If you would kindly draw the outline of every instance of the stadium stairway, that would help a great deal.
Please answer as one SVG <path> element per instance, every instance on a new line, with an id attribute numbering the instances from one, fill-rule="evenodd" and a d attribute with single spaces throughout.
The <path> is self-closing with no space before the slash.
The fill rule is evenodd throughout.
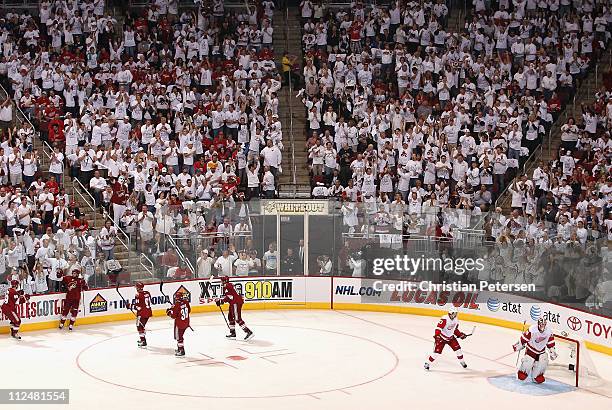
<path id="1" fill-rule="evenodd" d="M 311 189 L 307 157 L 305 132 L 306 126 L 306 111 L 300 100 L 295 97 L 297 91 L 293 86 L 284 85 L 279 92 L 279 118 L 282 124 L 284 147 L 282 165 L 283 172 L 279 178 L 279 198 L 310 198 Z M 296 58 L 296 64 L 302 67 L 301 27 L 298 8 L 290 6 L 286 9 L 276 10 L 274 18 L 274 32 L 273 43 L 278 66 L 281 67 L 281 62 L 284 50 Z"/>
<path id="2" fill-rule="evenodd" d="M 446 27 L 446 31 L 449 33 L 460 33 L 464 29 L 466 13 L 467 1 L 455 0 L 457 1 L 452 2 L 449 8 L 449 12 Z"/>
<path id="3" fill-rule="evenodd" d="M 546 163 L 552 161 L 559 150 L 561 145 L 561 128 L 566 122 L 568 118 L 572 117 L 581 122 L 582 115 L 581 104 L 588 104 L 594 101 L 594 94 L 602 84 L 602 77 L 612 69 L 612 53 L 606 50 L 600 59 L 596 70 L 591 68 L 586 78 L 584 78 L 577 88 L 574 98 L 568 103 L 551 128 L 550 135 L 545 137 L 540 151 L 533 155 L 522 167 L 518 175 L 526 174 L 530 177 L 540 160 Z M 511 211 L 511 193 L 507 190 L 502 193 L 497 202 L 497 206 L 501 207 L 504 213 L 507 214 Z"/>

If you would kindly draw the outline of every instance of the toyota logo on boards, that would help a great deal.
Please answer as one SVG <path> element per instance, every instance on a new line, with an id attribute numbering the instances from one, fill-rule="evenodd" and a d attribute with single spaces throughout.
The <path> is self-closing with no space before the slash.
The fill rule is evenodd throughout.
<path id="1" fill-rule="evenodd" d="M 581 329 L 582 325 L 582 323 L 580 319 L 574 316 L 570 316 L 567 320 L 567 324 L 570 329 L 574 331 L 578 331 Z"/>

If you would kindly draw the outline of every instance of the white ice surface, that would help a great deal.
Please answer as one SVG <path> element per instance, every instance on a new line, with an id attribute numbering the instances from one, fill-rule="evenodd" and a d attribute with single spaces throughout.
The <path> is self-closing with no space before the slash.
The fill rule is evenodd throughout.
<path id="1" fill-rule="evenodd" d="M 447 348 L 428 372 L 423 369 L 423 363 L 433 347 L 433 330 L 438 318 L 371 312 L 296 310 L 274 310 L 270 311 L 245 311 L 242 316 L 255 333 L 255 338 L 249 342 L 225 340 L 227 329 L 219 313 L 192 315 L 193 332 L 188 329 L 185 336 L 186 358 L 175 358 L 171 320 L 164 318 L 153 318 L 148 325 L 148 349 L 138 349 L 134 322 L 119 322 L 76 327 L 74 332 L 52 330 L 23 333 L 21 342 L 1 337 L 2 388 L 70 388 L 70 406 L 16 406 L 20 409 L 101 409 L 112 410 L 135 409 L 250 409 L 280 410 L 291 409 L 353 409 L 360 410 L 386 408 L 411 409 L 463 408 L 496 410 L 528 408 L 551 409 L 611 409 L 612 389 L 607 381 L 560 393 L 538 395 L 538 386 L 500 388 L 495 386 L 503 375 L 514 375 L 516 357 L 510 348 L 520 335 L 514 330 L 466 322 L 460 324 L 466 332 L 477 326 L 475 335 L 461 342 L 468 369 L 461 368 L 453 352 Z M 612 357 L 590 351 L 601 377 L 612 381 Z M 559 371 L 549 377 L 555 386 L 572 385 L 573 376 Z M 510 376 L 507 383 L 517 383 Z M 493 384 L 488 378 L 498 378 Z"/>

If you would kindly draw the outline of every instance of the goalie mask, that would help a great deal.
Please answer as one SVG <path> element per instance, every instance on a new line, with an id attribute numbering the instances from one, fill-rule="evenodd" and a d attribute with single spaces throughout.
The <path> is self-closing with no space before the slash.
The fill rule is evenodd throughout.
<path id="1" fill-rule="evenodd" d="M 540 332 L 544 332 L 546 328 L 547 324 L 547 319 L 544 317 L 540 317 L 537 322 L 538 328 L 538 329 Z"/>

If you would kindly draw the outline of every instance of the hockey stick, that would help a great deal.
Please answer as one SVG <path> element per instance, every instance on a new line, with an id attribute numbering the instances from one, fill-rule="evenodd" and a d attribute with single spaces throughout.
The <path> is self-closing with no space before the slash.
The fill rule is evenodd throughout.
<path id="1" fill-rule="evenodd" d="M 226 325 L 230 331 L 231 333 L 231 329 L 228 322 L 225 314 L 220 305 L 218 305 L 218 307 L 223 317 L 226 324 Z"/>
<path id="2" fill-rule="evenodd" d="M 517 356 L 516 358 L 515 367 L 518 367 L 518 363 L 520 355 L 520 350 L 517 350 Z M 526 323 L 526 320 L 524 320 L 521 329 L 521 337 L 524 331 L 524 327 Z"/>
<path id="3" fill-rule="evenodd" d="M 83 315 L 85 318 L 86 314 L 86 310 L 84 300 L 84 290 L 82 286 L 81 288 L 81 300 L 83 308 Z"/>
<path id="4" fill-rule="evenodd" d="M 173 304 L 170 301 L 170 300 L 167 295 L 163 292 L 163 288 L 164 282 L 163 284 L 163 279 L 161 279 L 160 286 L 160 291 L 162 295 L 163 297 L 164 295 L 164 300 L 168 300 L 169 301 L 165 303 L 168 303 Z"/>
<path id="5" fill-rule="evenodd" d="M 476 327 L 477 326 L 473 326 L 472 332 L 468 334 L 465 334 L 466 337 L 472 336 L 474 334 Z"/>
<path id="6" fill-rule="evenodd" d="M 217 305 L 223 317 L 227 327 L 231 332 L 231 329 L 228 322 L 225 314 L 220 305 Z M 214 300 L 213 298 L 209 298 L 205 300 L 209 303 Z M 200 299 L 201 302 L 204 299 Z"/>
<path id="7" fill-rule="evenodd" d="M 128 309 L 136 316 L 134 317 L 138 317 L 134 311 L 133 310 L 131 306 L 128 302 L 122 295 L 119 290 L 119 283 L 117 280 L 116 286 L 115 288 L 120 297 L 125 304 Z"/>

